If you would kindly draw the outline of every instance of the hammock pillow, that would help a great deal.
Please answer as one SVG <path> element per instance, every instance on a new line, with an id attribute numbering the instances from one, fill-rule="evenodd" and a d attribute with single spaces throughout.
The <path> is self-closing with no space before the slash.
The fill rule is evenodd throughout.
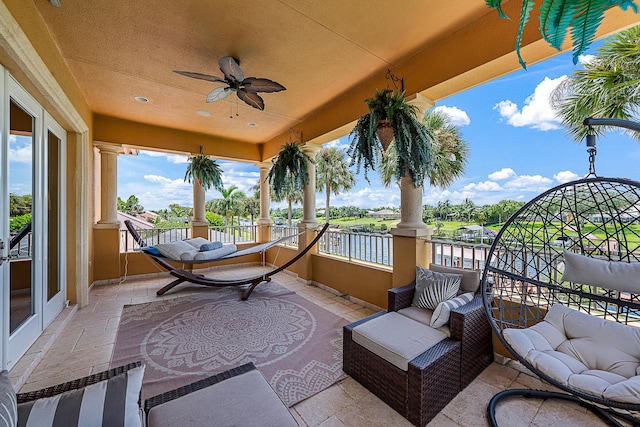
<path id="1" fill-rule="evenodd" d="M 184 241 L 176 241 L 156 245 L 155 248 L 165 257 L 174 260 L 178 261 L 182 261 L 193 260 L 194 254 L 198 253 L 198 251 L 195 247 Z"/>
<path id="2" fill-rule="evenodd" d="M 218 241 L 214 241 L 216 242 L 209 242 L 201 245 L 199 249 L 200 252 L 202 252 L 214 250 L 222 248 L 223 246 L 222 242 Z"/>

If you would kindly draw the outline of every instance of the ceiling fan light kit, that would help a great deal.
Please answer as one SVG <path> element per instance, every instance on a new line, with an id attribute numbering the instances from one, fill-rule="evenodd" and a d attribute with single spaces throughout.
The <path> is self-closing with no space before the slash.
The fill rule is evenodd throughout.
<path id="1" fill-rule="evenodd" d="M 226 84 L 226 86 L 213 89 L 206 97 L 206 103 L 216 102 L 224 99 L 231 94 L 235 92 L 238 98 L 250 106 L 259 110 L 264 110 L 264 102 L 261 96 L 258 95 L 259 92 L 269 93 L 282 91 L 287 89 L 283 85 L 265 78 L 245 77 L 243 72 L 239 66 L 239 61 L 231 56 L 227 56 L 219 59 L 219 67 L 225 78 L 194 72 L 182 71 L 174 70 L 175 73 L 188 77 L 207 81 Z"/>

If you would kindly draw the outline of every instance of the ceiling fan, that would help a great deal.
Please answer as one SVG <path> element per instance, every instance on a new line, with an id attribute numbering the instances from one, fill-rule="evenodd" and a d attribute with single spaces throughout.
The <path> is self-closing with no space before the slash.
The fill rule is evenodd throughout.
<path id="1" fill-rule="evenodd" d="M 245 77 L 239 66 L 239 61 L 232 57 L 228 56 L 219 59 L 219 66 L 225 78 L 194 72 L 182 71 L 173 70 L 175 73 L 189 77 L 214 82 L 225 83 L 227 86 L 214 89 L 207 95 L 206 102 L 212 102 L 219 101 L 225 98 L 233 92 L 243 101 L 247 104 L 259 110 L 264 110 L 264 102 L 257 92 L 263 92 L 267 93 L 287 90 L 281 84 L 265 78 Z"/>

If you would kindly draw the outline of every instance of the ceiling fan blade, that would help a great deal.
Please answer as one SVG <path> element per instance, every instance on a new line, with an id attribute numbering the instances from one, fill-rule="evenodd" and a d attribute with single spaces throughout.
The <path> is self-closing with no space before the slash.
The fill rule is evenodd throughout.
<path id="1" fill-rule="evenodd" d="M 207 95 L 206 102 L 209 103 L 219 101 L 227 97 L 233 91 L 231 88 L 227 87 L 222 87 L 224 88 L 217 88 L 213 90 Z"/>
<path id="2" fill-rule="evenodd" d="M 233 81 L 234 80 L 240 82 L 244 80 L 244 76 L 243 73 L 235 59 L 232 57 L 228 56 L 220 59 L 219 64 L 220 70 L 222 71 L 226 78 Z"/>
<path id="3" fill-rule="evenodd" d="M 276 92 L 286 90 L 286 88 L 280 84 L 271 80 L 263 78 L 248 77 L 244 79 L 242 83 L 244 87 L 247 91 L 255 93 L 260 92 L 270 93 L 271 92 Z"/>
<path id="4" fill-rule="evenodd" d="M 224 79 L 214 76 L 200 73 L 184 71 L 178 71 L 174 70 L 175 73 L 188 77 L 203 80 L 214 82 L 227 83 Z"/>
<path id="5" fill-rule="evenodd" d="M 256 93 L 248 92 L 242 89 L 238 89 L 236 93 L 239 98 L 249 105 L 255 108 L 260 110 L 264 110 L 264 102 L 262 98 L 258 95 Z"/>

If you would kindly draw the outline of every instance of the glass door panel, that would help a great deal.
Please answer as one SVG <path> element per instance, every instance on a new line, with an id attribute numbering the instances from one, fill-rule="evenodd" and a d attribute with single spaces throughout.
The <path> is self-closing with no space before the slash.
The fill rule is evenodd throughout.
<path id="1" fill-rule="evenodd" d="M 10 118 L 11 128 L 9 139 L 8 159 L 9 163 L 8 174 L 9 201 L 10 257 L 10 311 L 9 316 L 10 334 L 12 334 L 35 313 L 34 292 L 34 280 L 32 259 L 34 244 L 32 232 L 34 183 L 34 149 L 33 132 L 35 119 L 11 99 L 10 104 Z"/>

